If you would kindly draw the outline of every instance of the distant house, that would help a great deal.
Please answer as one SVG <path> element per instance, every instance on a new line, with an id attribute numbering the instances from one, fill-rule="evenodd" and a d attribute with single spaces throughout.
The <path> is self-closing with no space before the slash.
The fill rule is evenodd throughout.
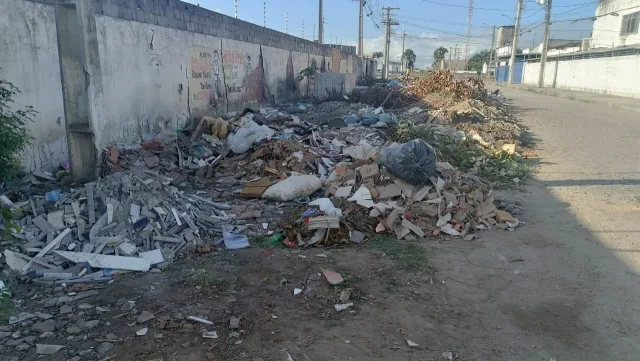
<path id="1" fill-rule="evenodd" d="M 467 65 L 468 61 L 464 60 L 454 60 L 442 59 L 440 65 L 440 69 L 443 70 L 450 70 L 454 72 L 459 71 L 464 71 L 467 69 Z"/>
<path id="2" fill-rule="evenodd" d="M 636 45 L 640 44 L 640 0 L 601 0 L 596 9 L 592 35 L 590 39 L 585 39 L 588 47 L 592 49 L 603 48 L 612 48 L 616 47 Z"/>

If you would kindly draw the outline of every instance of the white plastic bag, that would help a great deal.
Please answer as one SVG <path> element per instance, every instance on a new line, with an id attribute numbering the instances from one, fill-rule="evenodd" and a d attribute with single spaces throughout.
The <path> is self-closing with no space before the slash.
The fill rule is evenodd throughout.
<path id="1" fill-rule="evenodd" d="M 325 215 L 337 217 L 342 217 L 342 213 L 341 209 L 335 207 L 331 200 L 327 198 L 319 198 L 311 202 L 307 205 L 318 206 L 321 211 L 325 213 Z"/>
<path id="2" fill-rule="evenodd" d="M 246 125 L 238 129 L 235 134 L 229 134 L 227 141 L 231 151 L 237 154 L 242 154 L 248 151 L 254 143 L 259 142 L 264 139 L 271 137 L 276 133 L 271 129 L 265 125 L 259 126 L 253 121 L 249 121 Z"/>
<path id="3" fill-rule="evenodd" d="M 283 201 L 289 201 L 300 197 L 309 196 L 322 187 L 321 180 L 315 176 L 309 175 L 301 175 L 299 176 L 292 176 L 270 187 L 263 193 L 262 198 Z"/>

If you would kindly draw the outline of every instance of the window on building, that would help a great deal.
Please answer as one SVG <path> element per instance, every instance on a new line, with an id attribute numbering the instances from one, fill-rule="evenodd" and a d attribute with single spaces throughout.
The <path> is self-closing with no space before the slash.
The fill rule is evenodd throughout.
<path id="1" fill-rule="evenodd" d="M 636 12 L 631 14 L 625 15 L 623 16 L 622 21 L 621 35 L 636 34 L 638 33 L 640 22 L 640 12 Z"/>

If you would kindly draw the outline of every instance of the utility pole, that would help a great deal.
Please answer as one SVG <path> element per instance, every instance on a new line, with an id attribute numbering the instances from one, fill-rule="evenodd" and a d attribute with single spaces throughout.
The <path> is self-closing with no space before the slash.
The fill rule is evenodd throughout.
<path id="1" fill-rule="evenodd" d="M 496 28 L 495 24 L 493 27 L 492 43 L 489 60 L 487 72 L 487 77 L 490 78 L 491 78 L 491 71 L 493 60 L 493 54 L 495 50 L 496 29 Z"/>
<path id="2" fill-rule="evenodd" d="M 451 66 L 452 56 L 453 48 L 449 47 L 449 61 L 448 70 L 451 71 Z"/>
<path id="3" fill-rule="evenodd" d="M 263 0 L 263 26 L 266 27 L 266 0 Z"/>
<path id="4" fill-rule="evenodd" d="M 551 18 L 552 0 L 546 0 L 545 30 L 544 35 L 542 52 L 541 56 L 540 71 L 538 85 L 539 88 L 545 87 L 544 86 L 545 68 L 547 59 L 547 55 L 549 43 L 549 37 Z"/>
<path id="5" fill-rule="evenodd" d="M 466 32 L 466 42 L 464 52 L 464 59 L 465 61 L 469 60 L 470 50 L 470 43 L 472 27 L 473 12 L 474 4 L 474 0 L 469 0 L 468 13 L 467 27 Z"/>
<path id="6" fill-rule="evenodd" d="M 234 5 L 235 17 L 237 20 L 238 16 L 238 13 L 237 0 L 234 0 Z"/>
<path id="7" fill-rule="evenodd" d="M 312 41 L 314 41 L 315 43 L 316 39 L 316 32 L 315 25 L 314 23 L 312 37 Z"/>
<path id="8" fill-rule="evenodd" d="M 391 10 L 399 10 L 399 8 L 391 8 L 387 7 L 382 9 L 386 11 L 386 18 L 384 22 L 386 26 L 385 46 L 384 57 L 383 70 L 382 75 L 383 79 L 388 79 L 389 55 L 390 42 L 391 30 L 391 26 L 400 24 L 396 21 L 391 19 Z"/>
<path id="9" fill-rule="evenodd" d="M 362 58 L 364 54 L 363 50 L 364 38 L 363 33 L 364 35 L 364 8 L 365 0 L 359 0 L 359 28 L 358 49 L 358 56 Z"/>
<path id="10" fill-rule="evenodd" d="M 518 46 L 518 41 L 520 29 L 520 24 L 522 12 L 523 4 L 523 0 L 518 0 L 516 14 L 515 23 L 515 27 L 512 45 L 510 61 L 509 68 L 508 80 L 508 84 L 512 84 L 513 80 L 514 71 L 516 58 L 516 54 Z"/>
<path id="11" fill-rule="evenodd" d="M 305 38 L 304 33 L 304 20 L 302 20 L 302 36 L 303 40 Z"/>
<path id="12" fill-rule="evenodd" d="M 402 48 L 401 59 L 401 71 L 404 72 L 404 57 L 405 47 L 406 31 L 406 27 L 405 25 L 405 29 L 403 32 Z"/>
<path id="13" fill-rule="evenodd" d="M 288 34 L 288 12 L 285 12 L 285 33 Z"/>
<path id="14" fill-rule="evenodd" d="M 319 21 L 318 28 L 318 40 L 319 44 L 323 44 L 323 19 L 324 21 L 323 14 L 323 0 L 319 0 L 319 14 L 318 23 Z"/>

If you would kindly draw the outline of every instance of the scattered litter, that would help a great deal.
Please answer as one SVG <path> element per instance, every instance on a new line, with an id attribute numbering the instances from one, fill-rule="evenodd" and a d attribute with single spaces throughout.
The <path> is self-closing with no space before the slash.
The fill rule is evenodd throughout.
<path id="1" fill-rule="evenodd" d="M 137 331 L 136 334 L 138 336 L 144 336 L 148 333 L 149 329 L 145 327 L 146 328 L 143 328 Z"/>
<path id="2" fill-rule="evenodd" d="M 51 355 L 56 353 L 67 346 L 58 345 L 38 344 L 36 344 L 36 353 L 38 354 L 47 355 Z"/>
<path id="3" fill-rule="evenodd" d="M 193 316 L 188 316 L 187 319 L 197 322 L 202 323 L 208 325 L 213 325 L 213 322 L 209 321 L 205 319 Z"/>
<path id="4" fill-rule="evenodd" d="M 335 310 L 339 312 L 347 309 L 353 306 L 355 304 L 351 303 L 346 303 L 344 304 L 335 304 L 334 306 Z"/>
<path id="5" fill-rule="evenodd" d="M 331 271 L 327 269 L 321 269 L 323 274 L 327 280 L 331 285 L 338 285 L 344 282 L 344 281 L 343 277 L 339 273 Z"/>
<path id="6" fill-rule="evenodd" d="M 213 339 L 217 339 L 218 337 L 218 335 L 216 331 L 209 331 L 207 332 L 203 332 L 202 335 L 203 338 Z"/>
<path id="7" fill-rule="evenodd" d="M 418 344 L 407 339 L 406 340 L 406 341 L 409 347 L 419 347 L 419 344 Z"/>
<path id="8" fill-rule="evenodd" d="M 374 202 L 372 200 L 372 196 L 370 191 L 367 187 L 363 185 L 358 189 L 352 197 L 348 199 L 348 200 L 352 202 L 356 202 L 359 205 L 368 208 L 370 208 L 374 206 Z"/>
<path id="9" fill-rule="evenodd" d="M 240 249 L 249 247 L 249 243 L 248 239 L 246 235 L 240 233 L 232 232 L 233 227 L 226 225 L 224 227 L 225 229 L 223 233 L 224 242 L 226 249 Z"/>
<path id="10" fill-rule="evenodd" d="M 293 293 L 294 295 L 298 295 L 298 294 L 302 293 L 302 289 L 298 288 L 294 288 Z"/>
<path id="11" fill-rule="evenodd" d="M 292 176 L 268 188 L 262 196 L 263 198 L 281 201 L 290 201 L 297 198 L 311 195 L 313 193 L 322 187 L 320 179 L 314 176 L 303 175 L 301 176 Z"/>

